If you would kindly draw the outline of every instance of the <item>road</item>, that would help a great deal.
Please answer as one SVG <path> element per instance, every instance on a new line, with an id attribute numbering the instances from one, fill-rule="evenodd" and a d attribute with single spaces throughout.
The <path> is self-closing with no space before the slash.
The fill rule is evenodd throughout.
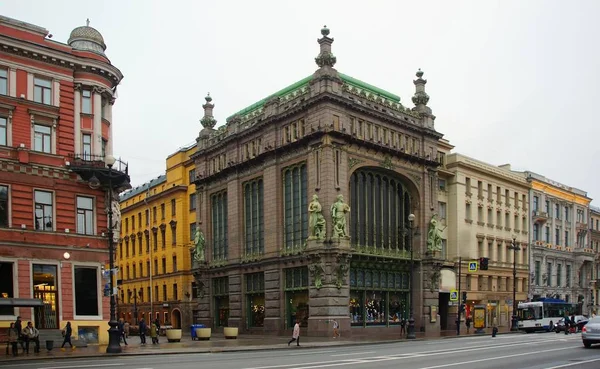
<path id="1" fill-rule="evenodd" d="M 580 335 L 560 335 L 552 333 L 523 335 L 501 335 L 495 338 L 488 336 L 476 336 L 447 339 L 348 346 L 331 346 L 320 349 L 296 347 L 283 344 L 279 350 L 220 353 L 180 354 L 106 357 L 87 359 L 80 358 L 43 360 L 24 362 L 3 363 L 2 369 L 67 369 L 80 368 L 109 369 L 189 369 L 193 368 L 244 369 L 306 369 L 329 368 L 360 369 L 364 368 L 383 369 L 399 368 L 430 369 L 454 368 L 461 369 L 511 368 L 530 369 L 557 369 L 561 368 L 594 369 L 600 368 L 600 346 L 594 346 L 590 349 L 583 348 Z"/>

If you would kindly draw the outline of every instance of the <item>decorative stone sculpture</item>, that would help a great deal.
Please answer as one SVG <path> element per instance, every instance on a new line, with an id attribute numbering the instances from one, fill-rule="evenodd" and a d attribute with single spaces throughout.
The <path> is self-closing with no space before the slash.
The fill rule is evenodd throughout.
<path id="1" fill-rule="evenodd" d="M 318 199 L 318 196 L 315 194 L 311 203 L 309 204 L 308 211 L 310 215 L 309 220 L 309 226 L 310 234 L 309 239 L 314 239 L 321 240 L 325 238 L 325 227 L 326 221 L 322 214 L 322 207 Z"/>
<path id="2" fill-rule="evenodd" d="M 319 261 L 309 265 L 309 270 L 313 279 L 314 285 L 316 289 L 320 289 L 322 286 L 322 278 L 324 271 L 323 264 Z"/>
<path id="3" fill-rule="evenodd" d="M 203 262 L 204 260 L 204 253 L 205 239 L 203 233 L 198 229 L 195 234 L 195 238 L 194 245 L 195 243 L 194 254 L 194 260 L 198 262 Z"/>
<path id="4" fill-rule="evenodd" d="M 346 238 L 348 237 L 346 229 L 346 213 L 350 212 L 350 207 L 344 202 L 343 195 L 337 195 L 337 200 L 331 207 L 331 212 L 333 228 L 333 234 L 332 238 Z"/>
<path id="5" fill-rule="evenodd" d="M 341 257 L 341 256 L 337 258 L 338 264 L 335 270 L 336 275 L 335 276 L 335 283 L 337 288 L 339 289 L 343 287 L 346 277 L 349 265 L 348 264 L 348 257 Z"/>
<path id="6" fill-rule="evenodd" d="M 444 231 L 439 229 L 435 213 L 431 218 L 429 226 L 427 244 L 428 251 L 432 252 L 437 251 L 442 251 L 442 237 L 441 232 Z"/>

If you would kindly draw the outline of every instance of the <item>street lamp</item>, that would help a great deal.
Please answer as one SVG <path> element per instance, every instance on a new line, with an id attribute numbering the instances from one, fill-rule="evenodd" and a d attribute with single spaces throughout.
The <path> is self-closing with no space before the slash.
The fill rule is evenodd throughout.
<path id="1" fill-rule="evenodd" d="M 413 306 L 413 277 L 414 273 L 413 244 L 413 226 L 415 218 L 415 215 L 411 213 L 408 215 L 409 227 L 409 234 L 410 256 L 410 274 L 409 297 L 409 316 L 407 334 L 407 339 L 416 339 L 415 332 L 414 308 Z"/>
<path id="2" fill-rule="evenodd" d="M 107 155 L 105 158 L 105 162 L 109 170 L 108 177 L 108 202 L 107 206 L 108 222 L 109 263 L 110 273 L 110 280 L 109 284 L 110 288 L 110 317 L 108 335 L 109 333 L 109 340 L 106 352 L 109 353 L 119 353 L 123 351 L 120 345 L 120 334 L 116 317 L 116 303 L 114 291 L 114 285 L 113 270 L 115 269 L 114 256 L 115 251 L 114 238 L 113 211 L 112 207 L 113 199 L 113 181 L 112 168 L 116 160 L 113 156 Z M 100 180 L 92 180 L 95 178 L 95 174 L 89 182 L 91 189 L 97 186 Z"/>
<path id="3" fill-rule="evenodd" d="M 516 290 L 517 286 L 516 281 L 516 273 L 517 275 L 516 266 L 516 261 L 517 251 L 521 249 L 516 242 L 516 237 L 517 236 L 513 235 L 512 240 L 512 244 L 507 248 L 513 250 L 513 311 L 511 325 L 511 331 L 518 331 L 518 327 L 517 306 L 518 308 L 516 297 Z"/>

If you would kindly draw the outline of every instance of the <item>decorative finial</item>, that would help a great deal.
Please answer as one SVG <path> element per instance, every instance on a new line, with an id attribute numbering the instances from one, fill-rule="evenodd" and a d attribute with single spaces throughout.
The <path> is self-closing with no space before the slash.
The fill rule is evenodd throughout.
<path id="1" fill-rule="evenodd" d="M 416 75 L 419 79 L 420 78 L 423 76 L 424 72 L 419 68 L 417 72 L 416 71 Z"/>
<path id="2" fill-rule="evenodd" d="M 425 91 L 425 87 L 427 80 L 422 78 L 424 72 L 419 68 L 416 73 L 417 79 L 413 81 L 414 85 L 415 85 L 416 89 L 415 93 L 412 98 L 413 103 L 418 107 L 426 107 L 430 97 Z"/>
<path id="3" fill-rule="evenodd" d="M 334 39 L 328 37 L 330 30 L 325 26 L 321 29 L 321 33 L 323 37 L 317 40 L 320 45 L 320 51 L 319 55 L 315 59 L 316 64 L 321 68 L 325 66 L 332 67 L 336 64 L 336 58 L 331 51 L 331 46 L 334 40 Z"/>
<path id="4" fill-rule="evenodd" d="M 321 30 L 321 34 L 326 37 L 327 36 L 329 35 L 330 31 L 325 24 Z"/>
<path id="5" fill-rule="evenodd" d="M 210 92 L 208 92 L 206 97 L 205 98 L 206 102 L 209 103 L 212 101 L 212 97 L 210 96 Z"/>
<path id="6" fill-rule="evenodd" d="M 209 92 L 205 98 L 206 102 L 203 106 L 204 110 L 204 116 L 200 121 L 202 125 L 204 128 L 213 129 L 216 124 L 216 121 L 213 116 L 213 112 L 214 104 L 211 103 L 212 99 Z"/>
<path id="7" fill-rule="evenodd" d="M 90 21 L 88 17 L 86 20 L 86 26 L 88 26 L 89 28 Z"/>

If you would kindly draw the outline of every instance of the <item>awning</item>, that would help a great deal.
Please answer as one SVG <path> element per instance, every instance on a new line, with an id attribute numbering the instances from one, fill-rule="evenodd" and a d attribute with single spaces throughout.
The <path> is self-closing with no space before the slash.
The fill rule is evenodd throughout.
<path id="1" fill-rule="evenodd" d="M 42 299 L 16 298 L 0 298 L 0 306 L 17 307 L 43 307 L 44 305 Z"/>

